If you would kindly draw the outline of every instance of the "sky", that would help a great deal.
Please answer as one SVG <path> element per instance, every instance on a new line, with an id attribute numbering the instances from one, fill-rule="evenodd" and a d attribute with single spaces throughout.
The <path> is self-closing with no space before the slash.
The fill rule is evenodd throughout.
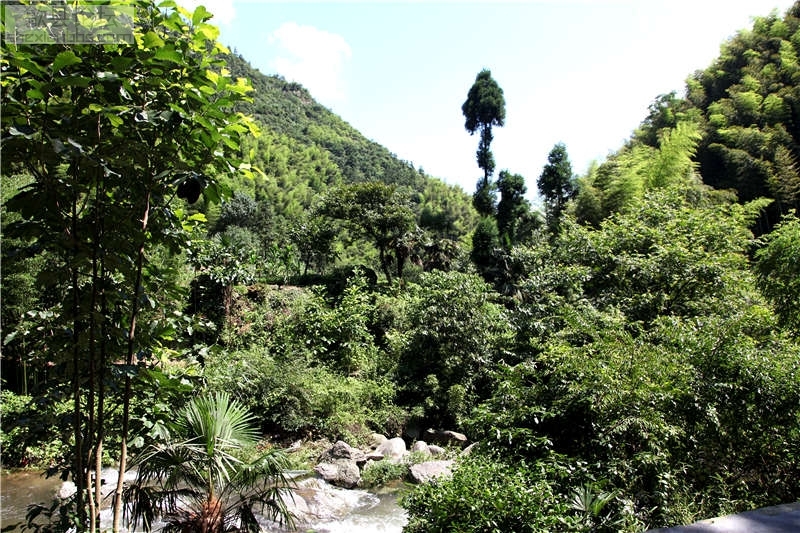
<path id="1" fill-rule="evenodd" d="M 599 162 L 622 145 L 646 116 L 648 107 L 659 95 L 674 91 L 683 96 L 686 77 L 710 64 L 718 56 L 721 44 L 740 30 L 751 28 L 753 16 L 768 16 L 775 8 L 780 16 L 792 5 L 792 0 L 524 0 L 500 2 L 480 1 L 368 1 L 182 0 L 186 4 L 204 4 L 216 17 L 211 21 L 221 28 L 220 40 L 265 74 L 279 74 L 306 87 L 314 98 L 368 137 L 433 176 L 472 192 L 481 173 L 475 158 L 479 138 L 466 132 L 461 107 L 478 72 L 487 67 L 505 94 L 506 118 L 503 128 L 494 128 L 493 150 L 497 168 L 525 176 L 530 198 L 535 199 L 536 181 L 555 143 L 565 143 L 575 174 L 584 174 L 593 160 Z"/>

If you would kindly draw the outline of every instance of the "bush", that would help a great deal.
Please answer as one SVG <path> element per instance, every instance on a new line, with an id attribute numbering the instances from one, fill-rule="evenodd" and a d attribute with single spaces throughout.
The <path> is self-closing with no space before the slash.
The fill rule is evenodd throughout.
<path id="1" fill-rule="evenodd" d="M 476 455 L 462 460 L 449 478 L 441 478 L 434 482 L 418 486 L 401 500 L 401 505 L 409 511 L 409 522 L 404 531 L 408 533 L 442 533 L 456 531 L 460 533 L 496 532 L 532 533 L 541 531 L 560 532 L 589 531 L 578 513 L 570 511 L 567 498 L 557 493 L 554 486 L 535 470 L 545 468 L 544 462 L 530 467 L 524 463 L 509 465 L 495 457 Z"/>
<path id="2" fill-rule="evenodd" d="M 45 468 L 58 462 L 70 452 L 71 441 L 69 419 L 71 415 L 71 402 L 64 400 L 57 400 L 51 403 L 42 399 L 35 399 L 31 396 L 17 395 L 10 391 L 4 389 L 0 394 L 0 419 L 2 423 L 0 430 L 0 445 L 4 467 L 26 467 Z"/>
<path id="3" fill-rule="evenodd" d="M 363 469 L 361 478 L 364 486 L 368 488 L 384 485 L 392 481 L 401 480 L 407 477 L 409 469 L 408 464 L 400 462 L 395 462 L 388 460 L 380 460 L 382 461 L 371 462 Z"/>

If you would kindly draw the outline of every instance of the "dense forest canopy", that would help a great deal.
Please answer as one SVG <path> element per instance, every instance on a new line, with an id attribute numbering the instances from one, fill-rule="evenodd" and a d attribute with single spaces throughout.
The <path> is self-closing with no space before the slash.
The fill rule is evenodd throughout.
<path id="1" fill-rule="evenodd" d="M 278 449 L 287 442 L 344 439 L 362 445 L 373 432 L 417 440 L 427 428 L 459 430 L 480 445 L 445 479 L 413 489 L 402 502 L 410 513 L 406 531 L 638 531 L 800 498 L 800 251 L 797 57 L 800 52 L 800 3 L 783 15 L 770 14 L 722 45 L 720 58 L 687 80 L 687 94 L 659 96 L 629 142 L 582 176 L 573 175 L 567 146 L 556 141 L 540 176 L 521 176 L 493 159 L 491 129 L 506 120 L 501 80 L 481 69 L 461 108 L 469 131 L 481 134 L 475 159 L 483 174 L 474 196 L 428 176 L 363 136 L 319 103 L 300 85 L 260 73 L 219 44 L 208 11 L 139 0 L 134 45 L 2 44 L 2 428 L 3 466 L 48 466 L 77 483 L 76 496 L 36 510 L 57 530 L 95 531 L 102 494 L 96 473 L 108 463 L 126 471 L 128 458 L 140 467 L 137 482 L 116 485 L 114 531 L 124 529 L 123 500 L 148 529 L 160 512 L 176 530 L 259 531 L 252 510 L 265 503 L 271 516 L 287 518 L 276 492 L 291 461 Z M 533 180 L 546 203 L 539 214 L 524 197 Z M 187 487 L 195 508 L 175 506 L 174 495 Z"/>

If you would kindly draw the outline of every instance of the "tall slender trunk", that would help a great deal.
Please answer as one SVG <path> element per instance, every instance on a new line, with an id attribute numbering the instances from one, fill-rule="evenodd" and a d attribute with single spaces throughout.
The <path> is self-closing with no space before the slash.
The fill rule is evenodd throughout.
<path id="1" fill-rule="evenodd" d="M 120 529 L 123 502 L 122 497 L 125 472 L 127 468 L 127 444 L 129 429 L 130 403 L 132 388 L 132 382 L 130 372 L 126 371 L 123 402 L 123 413 L 120 454 L 119 473 L 115 493 L 113 519 L 113 533 L 118 533 Z M 142 222 L 142 239 L 137 253 L 135 278 L 129 330 L 128 335 L 126 365 L 129 367 L 133 365 L 134 342 L 136 330 L 136 325 L 139 309 L 139 303 L 142 281 L 142 275 L 146 237 L 150 208 L 151 193 L 148 188 L 145 198 L 145 207 Z"/>
<path id="2" fill-rule="evenodd" d="M 89 416 L 89 428 L 86 434 L 93 439 L 88 455 L 89 464 L 94 457 L 94 465 L 87 464 L 87 493 L 89 509 L 89 532 L 95 533 L 98 525 L 101 496 L 101 488 L 102 446 L 99 425 L 102 418 L 97 400 L 104 385 L 102 370 L 103 362 L 98 361 L 97 319 L 104 321 L 105 314 L 96 312 L 101 286 L 103 282 L 103 271 L 99 252 L 102 248 L 103 206 L 105 194 L 102 172 L 97 171 L 98 184 L 95 190 L 95 202 L 91 267 L 91 293 L 89 309 L 89 365 L 87 395 L 87 409 Z M 94 480 L 90 473 L 94 469 Z"/>
<path id="3" fill-rule="evenodd" d="M 69 266 L 72 286 L 72 312 L 73 316 L 72 333 L 72 363 L 73 381 L 72 385 L 73 413 L 74 460 L 73 469 L 73 481 L 76 486 L 76 510 L 79 524 L 85 524 L 84 493 L 86 489 L 86 483 L 84 473 L 81 397 L 81 373 L 79 341 L 81 326 L 79 313 L 80 312 L 79 275 L 77 264 L 71 260 L 73 264 Z M 78 197 L 77 192 L 73 192 L 71 207 L 70 236 L 71 240 L 73 257 L 77 257 L 79 245 L 78 241 L 77 212 Z"/>

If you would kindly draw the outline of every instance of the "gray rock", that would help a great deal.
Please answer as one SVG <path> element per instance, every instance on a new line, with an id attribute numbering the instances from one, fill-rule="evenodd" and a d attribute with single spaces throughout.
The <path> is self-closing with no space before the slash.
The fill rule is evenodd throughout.
<path id="1" fill-rule="evenodd" d="M 468 441 L 467 437 L 464 434 L 453 431 L 440 431 L 432 429 L 428 429 L 425 433 L 425 441 L 445 445 L 456 445 L 463 448 L 467 445 Z"/>
<path id="2" fill-rule="evenodd" d="M 414 482 L 419 484 L 428 482 L 439 478 L 443 476 L 451 475 L 454 461 L 450 460 L 445 460 L 441 461 L 431 461 L 415 464 L 410 467 L 410 474 L 411 478 Z"/>
<path id="3" fill-rule="evenodd" d="M 464 456 L 470 455 L 474 449 L 478 446 L 478 442 L 476 442 L 471 444 L 465 448 L 461 451 L 461 455 Z"/>
<path id="4" fill-rule="evenodd" d="M 417 441 L 412 445 L 411 452 L 418 452 L 427 455 L 432 455 L 428 445 L 425 441 Z"/>
<path id="5" fill-rule="evenodd" d="M 321 463 L 326 463 L 337 462 L 341 460 L 350 461 L 357 463 L 365 463 L 367 459 L 365 454 L 361 450 L 352 447 L 343 441 L 337 441 L 333 446 L 321 454 L 319 461 Z"/>
<path id="6" fill-rule="evenodd" d="M 429 444 L 428 446 L 428 450 L 432 456 L 436 457 L 437 456 L 441 456 L 445 454 L 445 449 L 439 446 L 433 444 Z"/>
<path id="7" fill-rule="evenodd" d="M 375 453 L 380 453 L 386 459 L 398 462 L 408 453 L 406 447 L 405 443 L 401 437 L 395 437 L 384 442 L 376 448 Z"/>
<path id="8" fill-rule="evenodd" d="M 360 484 L 361 478 L 360 470 L 357 464 L 352 461 L 340 460 L 336 462 L 323 463 L 318 464 L 314 469 L 327 483 L 344 488 L 355 488 Z"/>
<path id="9" fill-rule="evenodd" d="M 354 448 L 342 441 L 337 441 L 333 446 L 321 454 L 319 460 L 319 464 L 315 467 L 315 471 L 326 481 L 334 485 L 345 488 L 352 488 L 356 487 L 360 484 L 361 478 L 359 465 L 366 463 L 367 459 L 366 455 L 361 450 Z"/>
<path id="10" fill-rule="evenodd" d="M 366 454 L 366 456 L 367 462 L 374 461 L 379 461 L 385 458 L 383 454 L 376 451 L 373 451 Z"/>
<path id="11" fill-rule="evenodd" d="M 388 439 L 385 435 L 376 433 L 373 433 L 370 438 L 371 446 L 376 447 L 380 445 L 384 442 L 388 440 Z"/>

